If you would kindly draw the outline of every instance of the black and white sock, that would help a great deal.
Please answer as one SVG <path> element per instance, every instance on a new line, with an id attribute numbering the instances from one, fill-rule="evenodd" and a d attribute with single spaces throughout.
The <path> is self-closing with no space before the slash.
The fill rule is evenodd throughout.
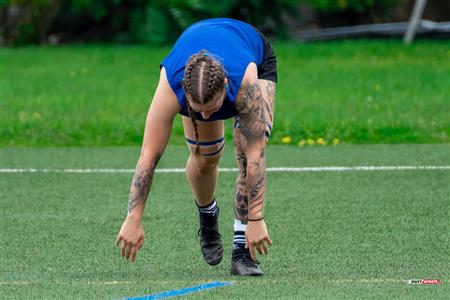
<path id="1" fill-rule="evenodd" d="M 199 213 L 212 215 L 213 217 L 217 212 L 218 208 L 217 203 L 215 199 L 215 197 L 212 202 L 209 205 L 205 206 L 200 206 L 197 204 L 198 209 Z"/>
<path id="2" fill-rule="evenodd" d="M 235 219 L 234 228 L 233 251 L 234 250 L 240 250 L 245 249 L 245 240 L 246 224 L 244 224 L 239 220 Z"/>

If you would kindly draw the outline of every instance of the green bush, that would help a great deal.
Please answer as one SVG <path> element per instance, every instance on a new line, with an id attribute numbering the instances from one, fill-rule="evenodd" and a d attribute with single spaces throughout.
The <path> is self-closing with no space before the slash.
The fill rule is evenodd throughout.
<path id="1" fill-rule="evenodd" d="M 381 9 L 385 9 L 390 7 L 401 2 L 405 2 L 408 0 L 301 0 L 310 5 L 319 11 L 328 12 L 344 11 L 349 10 L 361 13 L 367 11 L 372 8 L 376 7 Z"/>
<path id="2" fill-rule="evenodd" d="M 181 32 L 194 22 L 204 19 L 218 17 L 230 17 L 248 22 L 256 26 L 267 35 L 283 38 L 288 37 L 284 14 L 294 14 L 298 10 L 292 9 L 302 3 L 309 5 L 321 13 L 346 13 L 368 15 L 381 14 L 385 15 L 388 9 L 394 5 L 407 0 L 268 0 L 264 1 L 248 0 L 229 0 L 217 1 L 195 0 L 86 0 L 8 0 L 0 0 L 0 12 L 3 17 L 0 26 L 1 44 L 12 45 L 20 45 L 37 43 L 94 42 L 143 43 L 157 45 L 173 43 Z"/>
<path id="3" fill-rule="evenodd" d="M 61 42 L 112 42 L 133 43 L 166 44 L 174 42 L 181 32 L 194 22 L 204 19 L 218 17 L 231 17 L 252 23 L 263 31 L 273 35 L 283 35 L 287 30 L 281 18 L 282 13 L 292 11 L 291 7 L 299 1 L 279 0 L 258 1 L 250 0 L 225 0 L 221 1 L 189 0 L 184 1 L 178 0 L 105 0 L 101 1 L 91 0 L 71 0 L 67 1 L 53 0 L 38 1 L 28 0 L 4 1 L 0 3 L 1 14 L 7 18 L 2 22 L 1 31 L 3 42 L 9 45 L 19 45 L 33 43 L 46 43 L 50 35 L 54 43 Z"/>
<path id="4" fill-rule="evenodd" d="M 215 2 L 201 1 L 189 0 L 191 1 L 163 0 L 159 0 L 148 3 L 144 9 L 133 12 L 130 17 L 129 38 L 132 42 L 155 44 L 166 44 L 175 41 L 179 34 L 191 24 L 199 20 L 216 17 L 226 16 L 237 2 L 236 0 L 231 0 Z"/>

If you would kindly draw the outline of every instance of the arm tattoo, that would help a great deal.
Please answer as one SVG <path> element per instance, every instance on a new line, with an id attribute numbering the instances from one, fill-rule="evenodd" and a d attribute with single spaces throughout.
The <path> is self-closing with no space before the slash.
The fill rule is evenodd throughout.
<path id="1" fill-rule="evenodd" d="M 263 156 L 258 162 L 251 162 L 247 167 L 247 159 L 239 155 L 238 157 L 242 162 L 238 161 L 239 167 L 239 174 L 236 182 L 235 205 L 235 218 L 246 224 L 248 217 L 251 219 L 257 219 L 263 217 L 264 200 L 264 196 L 266 188 L 265 183 L 265 161 Z"/>
<path id="2" fill-rule="evenodd" d="M 262 95 L 262 91 L 258 83 L 253 84 L 248 86 L 246 90 L 240 95 L 240 101 L 237 101 L 236 107 L 239 112 L 240 124 L 240 131 L 243 136 L 247 139 L 247 142 L 264 137 L 264 132 L 266 124 L 265 104 Z"/>
<path id="3" fill-rule="evenodd" d="M 140 158 L 138 162 L 136 169 L 135 174 L 133 178 L 129 196 L 128 205 L 128 213 L 131 213 L 132 210 L 141 203 L 145 204 L 152 184 L 154 172 L 160 158 L 159 154 L 153 162 L 148 166 L 144 166 Z"/>
<path id="4" fill-rule="evenodd" d="M 245 91 L 239 94 L 239 100 L 236 104 L 236 107 L 239 112 L 239 118 L 240 126 L 237 133 L 239 141 L 236 144 L 239 155 L 237 155 L 238 162 L 245 159 L 245 166 L 239 166 L 240 172 L 236 185 L 235 210 L 235 216 L 245 222 L 249 219 L 259 219 L 263 217 L 264 202 L 266 187 L 266 171 L 264 151 L 266 130 L 268 123 L 271 127 L 273 123 L 273 107 L 275 91 L 275 82 L 267 81 L 266 90 L 267 94 L 263 96 L 261 85 L 257 82 L 248 86 Z M 259 156 L 250 160 L 246 157 L 244 148 L 248 149 L 251 147 L 254 151 L 258 151 Z"/>
<path id="5" fill-rule="evenodd" d="M 258 219 L 263 218 L 264 202 L 265 198 L 266 184 L 266 174 L 265 165 L 264 150 L 262 150 L 260 160 L 249 163 L 248 168 L 247 182 L 248 196 L 248 219 Z"/>
<path id="6" fill-rule="evenodd" d="M 238 177 L 236 181 L 235 192 L 235 200 L 234 205 L 235 219 L 239 220 L 245 224 L 247 223 L 248 205 L 248 200 L 247 196 L 246 183 L 247 161 L 245 154 L 242 150 L 242 147 L 240 143 L 239 130 L 235 129 L 234 136 L 234 142 L 236 150 L 236 158 L 239 169 Z"/>

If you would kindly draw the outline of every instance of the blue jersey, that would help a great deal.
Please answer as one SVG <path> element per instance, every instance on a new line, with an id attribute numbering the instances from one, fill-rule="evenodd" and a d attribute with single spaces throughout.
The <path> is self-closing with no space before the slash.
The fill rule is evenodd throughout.
<path id="1" fill-rule="evenodd" d="M 169 55 L 161 62 L 160 67 L 165 67 L 168 81 L 178 100 L 182 108 L 180 112 L 182 115 L 189 116 L 187 109 L 185 96 L 182 84 L 182 80 L 184 76 L 184 70 L 189 57 L 203 49 L 207 50 L 212 57 L 220 61 L 224 67 L 227 74 L 228 82 L 227 95 L 220 110 L 211 115 L 206 121 L 211 121 L 231 118 L 238 114 L 235 107 L 235 101 L 246 69 L 252 61 L 259 67 L 263 61 L 264 55 L 264 46 L 261 38 L 256 30 L 249 24 L 237 20 L 226 18 L 217 18 L 201 21 L 196 23 L 187 28 L 178 39 Z M 198 120 L 204 120 L 199 112 L 195 114 Z"/>

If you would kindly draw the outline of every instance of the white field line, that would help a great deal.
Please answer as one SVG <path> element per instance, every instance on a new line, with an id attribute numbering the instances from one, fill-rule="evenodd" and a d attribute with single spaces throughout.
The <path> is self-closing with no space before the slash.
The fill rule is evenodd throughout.
<path id="1" fill-rule="evenodd" d="M 312 167 L 270 167 L 265 170 L 268 172 L 337 172 L 360 171 L 411 171 L 434 170 L 450 170 L 450 165 L 427 165 L 407 166 L 403 166 L 334 166 Z M 24 168 L 0 168 L 0 173 L 134 173 L 136 169 L 46 169 Z M 158 173 L 185 173 L 185 168 L 160 168 L 155 170 Z M 237 172 L 238 168 L 219 168 L 219 172 Z"/>

